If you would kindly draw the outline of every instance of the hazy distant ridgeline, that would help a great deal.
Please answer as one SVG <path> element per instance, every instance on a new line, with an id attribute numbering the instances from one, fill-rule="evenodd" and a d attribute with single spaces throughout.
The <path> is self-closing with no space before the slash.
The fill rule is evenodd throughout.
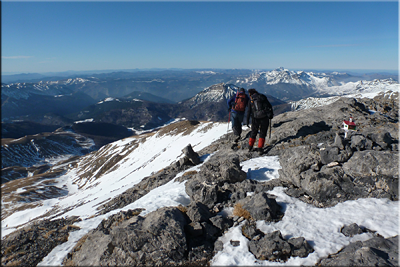
<path id="1" fill-rule="evenodd" d="M 68 74 L 51 77 L 28 81 L 33 75 L 12 76 L 22 82 L 2 84 L 2 122 L 21 121 L 28 121 L 56 127 L 71 125 L 74 121 L 85 120 L 115 124 L 136 129 L 149 129 L 160 126 L 177 117 L 199 120 L 225 121 L 229 118 L 225 101 L 241 87 L 254 88 L 267 95 L 274 108 L 276 114 L 288 111 L 290 107 L 285 101 L 295 101 L 309 97 L 327 96 L 347 93 L 391 89 L 395 91 L 397 84 L 395 75 L 383 74 L 356 76 L 345 73 L 332 72 L 326 73 L 295 71 L 280 68 L 271 71 L 229 70 L 169 70 L 122 72 L 109 72 L 98 74 L 83 74 L 79 76 Z M 365 82 L 364 78 L 376 78 Z"/>

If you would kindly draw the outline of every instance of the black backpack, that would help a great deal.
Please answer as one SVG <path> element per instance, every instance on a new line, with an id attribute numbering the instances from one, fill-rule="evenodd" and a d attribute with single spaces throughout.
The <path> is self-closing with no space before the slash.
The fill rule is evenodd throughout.
<path id="1" fill-rule="evenodd" d="M 257 119 L 259 119 L 267 117 L 270 119 L 274 118 L 273 117 L 273 111 L 272 106 L 265 95 L 261 94 L 253 94 L 251 97 L 251 102 L 253 117 Z"/>

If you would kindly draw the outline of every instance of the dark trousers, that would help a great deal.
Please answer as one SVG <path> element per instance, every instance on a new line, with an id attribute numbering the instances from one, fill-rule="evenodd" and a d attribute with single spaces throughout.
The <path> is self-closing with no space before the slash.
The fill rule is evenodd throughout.
<path id="1" fill-rule="evenodd" d="M 232 128 L 234 135 L 239 136 L 241 135 L 242 131 L 242 124 L 244 116 L 244 113 L 232 112 L 231 113 Z"/>
<path id="2" fill-rule="evenodd" d="M 250 138 L 251 138 L 255 139 L 257 135 L 258 131 L 260 131 L 259 138 L 265 138 L 266 136 L 269 124 L 269 120 L 268 115 L 267 117 L 259 119 L 252 118 L 251 131 L 251 133 Z"/>

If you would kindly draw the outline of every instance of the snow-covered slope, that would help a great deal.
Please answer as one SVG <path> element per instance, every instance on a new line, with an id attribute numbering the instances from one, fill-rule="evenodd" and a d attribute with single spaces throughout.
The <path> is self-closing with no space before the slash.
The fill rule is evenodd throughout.
<path id="1" fill-rule="evenodd" d="M 53 167 L 54 173 L 66 167 L 67 172 L 60 172 L 57 177 L 43 179 L 31 177 L 31 180 L 15 181 L 14 190 L 10 190 L 10 184 L 2 199 L 2 238 L 30 221 L 38 219 L 79 216 L 82 220 L 73 224 L 81 229 L 70 233 L 68 241 L 56 247 L 41 261 L 40 266 L 59 266 L 67 255 L 84 235 L 98 226 L 101 221 L 122 210 L 145 208 L 141 215 L 145 215 L 164 206 L 187 205 L 190 200 L 185 191 L 185 183 L 174 181 L 187 172 L 198 171 L 201 165 L 195 166 L 176 175 L 175 179 L 164 185 L 154 189 L 136 201 L 120 209 L 99 215 L 97 207 L 129 189 L 145 177 L 157 172 L 166 167 L 183 156 L 182 149 L 190 143 L 196 152 L 207 147 L 226 133 L 227 123 L 202 122 L 195 124 L 185 121 L 178 121 L 155 132 L 128 138 L 109 144 L 79 159 Z M 388 237 L 398 234 L 398 203 L 385 199 L 362 199 L 346 202 L 329 209 L 320 209 L 285 194 L 282 188 L 276 188 L 269 193 L 276 196 L 279 203 L 285 207 L 285 216 L 281 221 L 272 223 L 258 221 L 258 227 L 264 231 L 273 231 L 278 229 L 286 236 L 303 236 L 312 241 L 315 252 L 304 258 L 295 257 L 280 265 L 314 265 L 319 259 L 337 251 L 350 242 L 372 238 L 372 233 L 365 233 L 352 237 L 344 237 L 338 229 L 341 225 L 355 222 L 360 225 L 376 230 L 378 234 Z M 241 234 L 241 225 L 233 227 L 219 239 L 224 243 L 222 251 L 216 254 L 211 263 L 213 265 L 273 265 L 275 262 L 257 260 L 248 250 L 248 240 Z M 264 156 L 242 162 L 241 167 L 247 173 L 247 177 L 259 181 L 266 181 L 280 177 L 278 171 L 281 167 L 277 156 Z M 240 240 L 240 246 L 235 247 L 231 245 L 231 240 Z M 211 155 L 204 155 L 202 160 L 207 161 Z M 231 215 L 233 211 L 228 209 L 222 212 Z"/>
<path id="2" fill-rule="evenodd" d="M 14 166 L 20 166 L 27 167 L 52 162 L 56 162 L 66 159 L 72 155 L 82 155 L 94 149 L 94 141 L 91 139 L 83 136 L 72 131 L 65 131 L 60 129 L 52 133 L 45 133 L 25 136 L 18 139 L 3 140 L 1 148 L 2 162 L 2 168 Z"/>
<path id="3" fill-rule="evenodd" d="M 86 220 L 97 212 L 96 206 L 123 192 L 154 172 L 158 171 L 183 157 L 182 149 L 190 143 L 195 150 L 199 150 L 209 145 L 226 132 L 226 123 L 203 122 L 194 126 L 186 121 L 176 123 L 171 131 L 166 128 L 155 133 L 150 133 L 137 137 L 128 138 L 106 145 L 99 150 L 82 157 L 77 163 L 72 164 L 68 171 L 56 180 L 52 181 L 53 187 L 69 191 L 68 195 L 61 198 L 57 194 L 52 199 L 31 203 L 35 208 L 30 207 L 25 210 L 20 207 L 24 204 L 12 203 L 19 195 L 33 186 L 32 184 L 21 185 L 18 190 L 3 195 L 2 204 L 2 236 L 15 230 L 17 226 L 22 225 L 35 218 L 42 216 L 46 217 L 61 216 L 80 216 Z M 34 186 L 43 187 L 49 180 L 39 181 L 35 179 Z M 23 181 L 12 181 L 17 184 Z M 53 170 L 61 167 L 54 166 Z M 51 198 L 48 194 L 45 198 Z M 14 210 L 17 206 L 19 211 Z M 26 194 L 25 199 L 29 198 Z"/>

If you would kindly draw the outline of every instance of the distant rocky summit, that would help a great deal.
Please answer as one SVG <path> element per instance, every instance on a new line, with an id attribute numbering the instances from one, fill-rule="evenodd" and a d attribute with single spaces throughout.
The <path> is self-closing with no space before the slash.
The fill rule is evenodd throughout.
<path id="1" fill-rule="evenodd" d="M 119 212 L 104 220 L 80 240 L 63 261 L 66 266 L 112 265 L 159 266 L 208 266 L 214 254 L 223 249 L 223 243 L 217 239 L 233 226 L 241 226 L 242 234 L 247 238 L 249 250 L 257 259 L 283 263 L 292 257 L 306 257 L 313 252 L 312 242 L 301 236 L 286 238 L 279 231 L 264 233 L 257 226 L 257 221 L 278 222 L 285 216 L 285 211 L 272 195 L 265 192 L 277 187 L 284 187 L 287 194 L 318 208 L 332 207 L 344 201 L 362 198 L 384 198 L 398 202 L 399 158 L 399 125 L 398 121 L 399 103 L 380 96 L 374 99 L 341 98 L 329 105 L 280 114 L 272 120 L 272 137 L 268 139 L 263 156 L 278 156 L 282 167 L 279 171 L 279 178 L 264 182 L 248 179 L 239 163 L 260 156 L 247 150 L 248 139 L 244 138 L 232 149 L 233 135 L 229 134 L 205 148 L 195 152 L 189 144 L 182 152 L 184 157 L 162 170 L 145 178 L 124 193 L 97 207 L 99 215 L 126 206 L 156 187 L 165 184 L 175 178 L 177 173 L 184 172 L 178 179 L 185 182 L 185 188 L 191 202 L 186 206 L 164 207 L 142 216 L 140 209 Z M 385 238 L 376 234 L 370 240 L 351 243 L 335 254 L 320 260 L 317 266 L 398 266 L 398 236 Z M 2 265 L 29 265 L 33 256 L 27 258 L 26 253 L 36 253 L 25 250 L 26 238 L 22 229 L 5 237 L 2 241 Z M 38 247 L 54 226 L 48 223 L 43 223 L 30 241 L 30 245 Z M 343 235 L 352 236 L 372 231 L 351 223 L 340 230 Z M 344 135 L 343 122 L 351 117 L 356 124 L 358 131 L 351 131 Z M 200 164 L 200 157 L 214 153 L 197 171 L 185 171 L 190 167 Z M 70 228 L 65 227 L 53 232 L 52 239 L 63 240 L 65 232 Z M 51 251 L 52 246 L 41 246 L 35 262 Z M 233 216 L 222 216 L 220 211 L 233 208 Z M 233 246 L 241 245 L 238 240 L 230 240 Z M 247 137 L 250 130 L 245 130 L 242 135 Z"/>

